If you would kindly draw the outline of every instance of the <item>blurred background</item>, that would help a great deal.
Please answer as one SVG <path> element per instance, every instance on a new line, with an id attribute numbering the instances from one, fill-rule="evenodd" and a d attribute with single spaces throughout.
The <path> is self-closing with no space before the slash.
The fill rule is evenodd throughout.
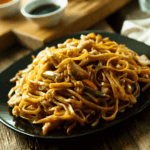
<path id="1" fill-rule="evenodd" d="M 87 30 L 100 30 L 111 33 L 117 33 L 134 39 L 139 40 L 149 45 L 150 43 L 149 37 L 150 21 L 150 0 L 81 0 L 68 0 L 68 4 L 60 21 L 56 26 L 52 27 L 46 27 L 42 28 L 33 22 L 29 21 L 20 13 L 21 6 L 33 0 L 21 0 L 19 6 L 17 6 L 17 12 L 13 16 L 6 18 L 0 18 L 0 73 L 15 62 L 35 50 L 41 47 L 62 37 L 64 37 L 73 33 L 82 31 Z M 150 136 L 150 132 L 149 128 L 150 120 L 149 115 L 150 117 L 149 109 L 146 109 L 135 119 L 132 118 L 125 123 L 126 128 L 121 128 L 118 126 L 118 132 L 112 131 L 114 130 L 109 130 L 111 134 L 103 133 L 101 138 L 94 141 L 93 140 L 94 148 L 91 141 L 88 149 L 118 150 L 146 150 L 150 149 L 150 144 L 149 140 Z M 0 138 L 1 136 L 0 145 L 0 150 L 35 150 L 58 149 L 64 147 L 69 150 L 72 146 L 65 144 L 51 143 L 50 141 L 28 137 L 19 133 L 13 131 L 1 123 L 0 124 Z M 75 147 L 77 147 L 73 149 L 81 149 L 80 145 L 82 142 L 81 141 L 79 145 L 74 143 Z M 2 5 L 0 3 L 0 11 L 4 12 Z M 0 0 L 1 3 L 4 0 Z M 14 2 L 17 0 L 11 0 Z"/>

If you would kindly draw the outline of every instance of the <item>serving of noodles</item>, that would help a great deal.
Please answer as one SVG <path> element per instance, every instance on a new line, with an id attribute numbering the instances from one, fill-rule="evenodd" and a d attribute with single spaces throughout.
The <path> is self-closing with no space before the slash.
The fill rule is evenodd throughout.
<path id="1" fill-rule="evenodd" d="M 124 112 L 127 107 L 131 107 L 138 102 L 136 99 L 140 93 L 141 90 L 144 90 L 150 86 L 150 69 L 148 65 L 150 65 L 150 60 L 144 55 L 139 56 L 137 53 L 131 50 L 124 45 L 122 45 L 108 39 L 108 37 L 104 38 L 99 34 L 91 33 L 87 35 L 81 35 L 80 39 L 71 38 L 62 43 L 57 46 L 48 47 L 38 53 L 37 57 L 32 56 L 33 60 L 31 64 L 28 65 L 26 69 L 19 71 L 11 81 L 16 84 L 10 91 L 8 94 L 9 99 L 8 106 L 13 107 L 12 114 L 23 118 L 34 124 L 43 124 L 42 129 L 44 136 L 51 130 L 62 128 L 66 129 L 68 135 L 72 129 L 79 125 L 83 127 L 88 124 L 95 127 L 100 121 L 102 119 L 106 121 L 110 121 L 114 119 L 119 112 Z M 140 90 L 139 82 L 144 82 L 145 86 Z"/>

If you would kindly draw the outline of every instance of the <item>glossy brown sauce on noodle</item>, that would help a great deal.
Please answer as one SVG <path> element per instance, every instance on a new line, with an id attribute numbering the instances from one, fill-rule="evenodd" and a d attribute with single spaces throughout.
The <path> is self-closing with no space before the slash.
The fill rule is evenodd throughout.
<path id="1" fill-rule="evenodd" d="M 136 99 L 140 92 L 139 82 L 145 83 L 143 90 L 149 87 L 150 83 L 150 67 L 149 69 L 150 62 L 145 55 L 140 56 L 135 52 L 131 50 L 124 45 L 118 44 L 107 37 L 103 39 L 100 34 L 96 35 L 93 33 L 86 35 L 81 35 L 81 39 L 67 39 L 64 43 L 58 44 L 57 49 L 55 46 L 51 47 L 48 47 L 40 52 L 36 57 L 32 56 L 33 60 L 31 64 L 28 65 L 26 69 L 19 71 L 11 81 L 17 84 L 12 88 L 8 94 L 9 98 L 8 105 L 13 107 L 13 115 L 22 117 L 23 118 L 34 124 L 43 124 L 43 134 L 45 135 L 50 131 L 62 127 L 66 129 L 68 134 L 78 124 L 84 127 L 87 123 L 95 127 L 100 121 L 102 119 L 106 121 L 110 121 L 116 118 L 117 113 L 123 112 L 128 107 L 132 108 L 133 105 L 137 103 Z"/>

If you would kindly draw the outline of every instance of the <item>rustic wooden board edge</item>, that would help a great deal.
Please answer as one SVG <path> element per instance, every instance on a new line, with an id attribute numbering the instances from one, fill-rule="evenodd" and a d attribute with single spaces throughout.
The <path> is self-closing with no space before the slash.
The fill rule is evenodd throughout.
<path id="1" fill-rule="evenodd" d="M 18 32 L 20 31 L 15 30 L 11 31 L 13 32 L 17 39 L 19 43 L 20 44 L 27 48 L 32 49 L 30 50 L 35 50 L 43 46 L 44 44 L 44 43 L 41 39 L 34 37 L 33 37 L 30 35 L 23 33 Z"/>
<path id="2" fill-rule="evenodd" d="M 14 34 L 16 38 L 15 41 L 16 43 L 16 40 L 25 47 L 30 49 L 34 50 L 42 46 L 59 38 L 66 36 L 75 32 L 77 32 L 85 30 L 89 28 L 111 14 L 106 10 L 104 6 L 102 9 L 100 9 L 92 10 L 90 14 L 84 14 L 86 15 L 80 18 L 79 16 L 78 20 L 75 21 L 71 23 L 66 27 L 65 26 L 61 29 L 59 34 L 51 36 L 47 36 L 44 38 L 42 37 L 32 36 L 24 31 L 24 33 L 16 29 L 12 30 L 11 34 L 10 33 L 5 35 L 9 40 L 6 41 L 8 41 L 7 44 L 2 44 L 0 47 L 1 50 L 6 48 L 15 42 L 13 41 L 12 36 L 14 39 Z M 128 0 L 120 1 L 118 4 L 118 0 L 114 0 L 109 3 L 106 2 L 105 4 L 109 10 L 109 12 L 113 13 L 130 2 L 132 0 Z M 0 37 L 0 43 L 4 43 L 2 39 L 4 39 Z M 51 30 L 46 30 L 47 32 L 51 32 Z M 11 36 L 9 37 L 10 34 Z M 84 23 L 83 21 L 84 19 Z"/>
<path id="3" fill-rule="evenodd" d="M 90 14 L 86 15 L 82 18 L 78 18 L 80 19 L 76 20 L 76 22 L 72 22 L 69 26 L 68 25 L 66 29 L 65 26 L 60 32 L 61 36 L 59 37 L 63 37 L 68 35 L 72 33 L 79 32 L 87 29 L 91 27 L 95 24 L 102 20 L 108 16 L 110 15 L 104 7 L 102 7 L 104 8 L 100 10 L 98 9 L 94 11 Z M 123 1 L 118 4 L 115 4 L 119 2 L 117 1 L 112 1 L 111 3 L 107 3 L 107 9 L 108 7 L 111 11 L 111 13 L 113 13 L 130 2 L 132 1 L 130 0 L 125 0 Z M 58 39 L 57 35 L 55 39 L 55 37 L 47 37 L 44 41 L 45 44 L 57 39 Z M 101 15 L 101 12 L 105 12 L 103 13 Z M 63 31 L 65 30 L 66 32 Z M 84 19 L 84 23 L 83 21 Z M 113 6 L 115 7 L 112 7 Z M 73 27 L 75 28 L 72 28 Z"/>
<path id="4" fill-rule="evenodd" d="M 9 47 L 14 44 L 17 43 L 17 40 L 12 31 L 6 31 L 8 32 L 4 32 L 6 33 L 1 36 L 0 37 L 0 51 L 1 51 L 8 48 Z"/>

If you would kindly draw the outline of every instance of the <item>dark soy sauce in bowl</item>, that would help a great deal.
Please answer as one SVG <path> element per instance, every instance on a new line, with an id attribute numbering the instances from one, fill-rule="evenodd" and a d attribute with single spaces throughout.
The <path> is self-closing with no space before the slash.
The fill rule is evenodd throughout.
<path id="1" fill-rule="evenodd" d="M 61 7 L 53 4 L 46 4 L 41 6 L 40 6 L 34 9 L 29 13 L 32 15 L 44 15 L 55 11 L 59 9 Z"/>

